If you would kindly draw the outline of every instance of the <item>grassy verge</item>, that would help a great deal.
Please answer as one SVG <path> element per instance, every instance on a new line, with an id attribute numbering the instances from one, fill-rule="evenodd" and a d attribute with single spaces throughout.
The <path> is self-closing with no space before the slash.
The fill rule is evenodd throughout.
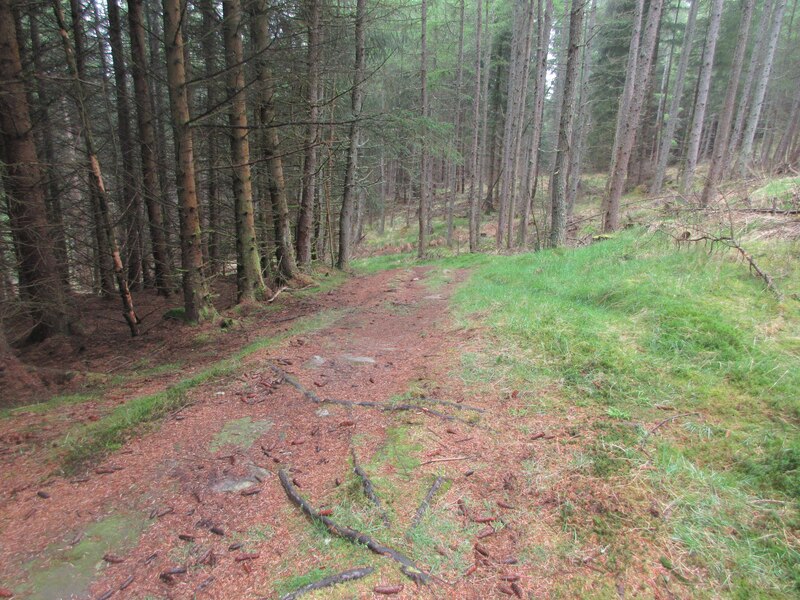
<path id="1" fill-rule="evenodd" d="M 583 428 L 592 432 L 574 453 L 571 474 L 587 485 L 601 487 L 632 506 L 655 501 L 667 514 L 655 520 L 646 514 L 636 518 L 611 512 L 586 519 L 567 502 L 561 504 L 564 529 L 581 542 L 597 541 L 610 546 L 607 560 L 619 569 L 642 554 L 631 547 L 631 530 L 648 531 L 646 544 L 678 582 L 697 596 L 782 597 L 800 590 L 800 546 L 798 542 L 800 483 L 800 398 L 800 310 L 792 298 L 780 303 L 745 268 L 726 257 L 691 249 L 676 250 L 664 237 L 629 232 L 580 250 L 456 260 L 474 265 L 474 273 L 453 299 L 459 319 L 488 328 L 488 339 L 483 351 L 463 355 L 464 376 L 470 384 L 488 381 L 505 392 L 516 390 L 529 405 L 515 409 L 521 429 L 539 414 L 584 415 Z M 667 417 L 693 413 L 669 422 L 652 435 L 648 431 Z M 779 279 L 777 284 L 792 287 L 796 282 Z"/>
<path id="2" fill-rule="evenodd" d="M 74 472 L 87 462 L 116 449 L 141 425 L 154 421 L 190 402 L 187 393 L 205 382 L 234 374 L 248 356 L 256 352 L 276 345 L 289 337 L 324 328 L 344 314 L 342 310 L 328 310 L 296 321 L 292 327 L 280 334 L 258 340 L 231 355 L 161 391 L 129 400 L 99 420 L 69 433 L 60 445 L 61 457 L 60 463 L 65 472 Z"/>

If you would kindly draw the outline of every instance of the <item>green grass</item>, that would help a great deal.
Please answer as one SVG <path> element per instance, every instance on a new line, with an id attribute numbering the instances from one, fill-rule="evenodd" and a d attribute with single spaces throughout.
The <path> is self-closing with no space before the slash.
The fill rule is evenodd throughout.
<path id="1" fill-rule="evenodd" d="M 120 447 L 137 428 L 143 424 L 154 421 L 186 405 L 189 401 L 188 392 L 206 382 L 232 375 L 237 372 L 245 358 L 258 351 L 272 347 L 289 337 L 324 328 L 340 317 L 344 310 L 327 310 L 295 322 L 293 326 L 281 334 L 260 339 L 193 375 L 183 379 L 164 390 L 128 400 L 97 421 L 74 430 L 68 434 L 61 444 L 61 465 L 65 472 L 73 472 L 89 461 Z"/>
<path id="2" fill-rule="evenodd" d="M 786 203 L 800 193 L 800 177 L 784 177 L 786 178 L 774 179 L 763 186 L 752 192 L 751 197 L 755 200 L 763 201 L 765 200 L 771 202 L 773 199 L 778 202 L 778 208 L 782 208 L 782 203 Z"/>
<path id="3" fill-rule="evenodd" d="M 668 521 L 669 536 L 680 545 L 684 564 L 709 571 L 713 588 L 738 597 L 784 595 L 800 589 L 800 554 L 791 532 L 797 530 L 800 493 L 800 435 L 800 308 L 794 299 L 779 301 L 731 257 L 690 249 L 677 250 L 666 238 L 629 231 L 582 249 L 472 259 L 473 275 L 452 298 L 457 316 L 463 324 L 487 329 L 485 351 L 462 354 L 462 376 L 470 386 L 488 382 L 504 393 L 517 389 L 529 405 L 515 408 L 517 414 L 543 412 L 566 415 L 580 409 L 596 425 L 592 437 L 572 458 L 572 470 L 615 486 L 620 496 L 628 493 L 629 478 L 645 463 L 656 467 L 647 485 L 652 497 L 674 501 L 673 517 Z M 575 525 L 567 513 L 564 518 L 578 538 L 616 540 L 615 545 L 624 545 L 624 528 L 609 515 Z M 670 423 L 653 436 L 645 435 L 649 427 L 667 416 L 687 412 L 700 413 Z M 795 287 L 796 267 L 789 267 L 775 280 L 779 286 Z M 776 241 L 760 250 L 784 252 Z M 441 262 L 442 268 L 452 268 L 453 258 Z M 612 548 L 616 556 L 625 557 L 620 548 Z"/>
<path id="4" fill-rule="evenodd" d="M 0 410 L 0 419 L 9 418 L 24 413 L 40 414 L 49 412 L 54 409 L 64 407 L 73 404 L 78 404 L 98 399 L 100 393 L 94 392 L 68 394 L 55 396 L 46 401 L 33 404 L 28 404 L 12 408 L 7 408 Z"/>

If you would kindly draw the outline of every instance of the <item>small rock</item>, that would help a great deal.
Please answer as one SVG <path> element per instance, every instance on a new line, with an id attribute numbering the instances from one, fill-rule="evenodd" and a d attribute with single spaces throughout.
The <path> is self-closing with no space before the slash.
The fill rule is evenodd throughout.
<path id="1" fill-rule="evenodd" d="M 355 356 L 346 354 L 341 357 L 349 362 L 359 364 L 374 364 L 377 362 L 374 358 L 363 356 Z"/>

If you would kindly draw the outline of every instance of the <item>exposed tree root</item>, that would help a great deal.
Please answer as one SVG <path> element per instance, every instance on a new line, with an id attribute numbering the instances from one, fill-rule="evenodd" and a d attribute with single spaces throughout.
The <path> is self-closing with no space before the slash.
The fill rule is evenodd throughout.
<path id="1" fill-rule="evenodd" d="M 411 533 L 419 524 L 427 511 L 434 496 L 445 482 L 444 478 L 438 475 L 430 489 L 417 510 L 406 533 L 406 537 L 409 537 Z"/>
<path id="2" fill-rule="evenodd" d="M 318 581 L 302 586 L 294 591 L 282 596 L 280 600 L 294 600 L 310 592 L 332 586 L 341 583 L 357 580 L 374 573 L 374 567 L 360 567 L 358 568 L 350 569 L 334 575 L 326 577 Z"/>
<path id="3" fill-rule="evenodd" d="M 278 473 L 282 485 L 289 499 L 301 509 L 308 517 L 321 521 L 333 535 L 337 535 L 355 544 L 363 545 L 375 553 L 390 558 L 401 565 L 401 571 L 408 577 L 419 584 L 426 584 L 431 580 L 431 575 L 421 569 L 408 557 L 394 549 L 383 545 L 369 536 L 351 528 L 339 525 L 326 516 L 322 515 L 302 498 L 294 486 L 290 476 L 285 469 L 280 469 Z"/>
<path id="4" fill-rule="evenodd" d="M 389 404 L 367 401 L 352 401 L 320 397 L 314 392 L 306 388 L 293 376 L 271 363 L 267 363 L 268 367 L 280 378 L 303 394 L 308 400 L 320 404 L 332 404 L 344 406 L 355 406 L 367 408 L 373 408 L 383 412 L 406 411 L 420 411 L 448 421 L 458 421 L 468 425 L 474 425 L 470 421 L 422 406 L 414 404 Z M 466 410 L 484 411 L 476 407 L 462 407 L 458 404 L 452 404 Z M 435 401 L 443 404 L 450 405 L 445 401 Z M 425 401 L 433 402 L 432 398 Z"/>
<path id="5" fill-rule="evenodd" d="M 353 461 L 353 472 L 360 478 L 365 496 L 374 504 L 377 509 L 386 528 L 389 528 L 391 524 L 387 514 L 381 505 L 380 501 L 375 492 L 373 484 L 366 473 L 359 464 L 354 449 L 351 447 L 351 453 Z"/>
<path id="6" fill-rule="evenodd" d="M 426 397 L 421 397 L 420 400 L 426 402 L 438 404 L 446 406 L 452 407 L 459 410 L 471 411 L 481 413 L 485 413 L 485 409 L 469 405 L 461 404 L 453 402 L 437 399 Z"/>

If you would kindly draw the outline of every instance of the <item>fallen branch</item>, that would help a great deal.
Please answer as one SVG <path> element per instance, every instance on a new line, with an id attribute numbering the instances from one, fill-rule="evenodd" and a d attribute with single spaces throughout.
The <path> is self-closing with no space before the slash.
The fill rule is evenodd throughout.
<path id="1" fill-rule="evenodd" d="M 713 250 L 713 244 L 721 244 L 735 250 L 748 264 L 751 272 L 755 271 L 756 275 L 765 283 L 767 288 L 780 300 L 783 296 L 771 276 L 759 267 L 752 255 L 747 252 L 739 243 L 732 234 L 725 236 L 716 236 L 705 233 L 692 238 L 689 231 L 685 231 L 681 236 L 672 236 L 676 244 L 685 243 L 710 242 Z"/>
<path id="2" fill-rule="evenodd" d="M 472 411 L 480 413 L 485 413 L 485 409 L 469 405 L 461 404 L 454 402 L 447 401 L 433 398 L 425 397 L 421 397 L 420 400 L 426 402 L 438 404 L 451 407 L 460 410 Z"/>
<path id="3" fill-rule="evenodd" d="M 266 301 L 268 303 L 272 303 L 277 298 L 280 293 L 287 289 L 287 288 L 288 287 L 284 286 L 278 289 L 273 296 Z"/>
<path id="4" fill-rule="evenodd" d="M 351 447 L 351 453 L 353 461 L 353 472 L 360 478 L 365 496 L 374 504 L 377 509 L 386 528 L 390 528 L 390 521 L 387 514 L 381 505 L 380 501 L 375 492 L 373 484 L 366 473 L 359 464 L 356 457 L 355 450 Z"/>
<path id="5" fill-rule="evenodd" d="M 290 475 L 284 469 L 280 469 L 278 473 L 282 485 L 289 499 L 296 505 L 310 518 L 321 521 L 331 533 L 343 538 L 355 544 L 363 545 L 375 553 L 390 558 L 401 565 L 401 571 L 408 577 L 418 583 L 425 584 L 430 581 L 431 575 L 422 570 L 409 558 L 398 551 L 383 545 L 369 536 L 351 528 L 337 524 L 327 516 L 322 515 L 302 498 L 293 485 Z"/>
<path id="6" fill-rule="evenodd" d="M 280 600 L 293 600 L 312 591 L 318 590 L 338 584 L 356 580 L 368 576 L 374 572 L 374 567 L 359 567 L 326 577 L 318 581 L 302 586 L 294 591 L 282 596 Z"/>
<path id="7" fill-rule="evenodd" d="M 409 537 L 411 533 L 419 524 L 427 511 L 434 496 L 444 483 L 445 479 L 438 475 L 436 479 L 428 492 L 417 510 L 405 535 Z"/>

